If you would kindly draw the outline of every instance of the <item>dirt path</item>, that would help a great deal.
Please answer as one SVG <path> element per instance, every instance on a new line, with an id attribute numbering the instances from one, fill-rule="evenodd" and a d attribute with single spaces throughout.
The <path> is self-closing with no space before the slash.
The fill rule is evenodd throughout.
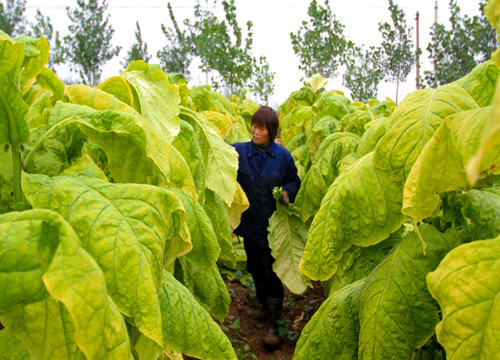
<path id="1" fill-rule="evenodd" d="M 283 343 L 278 349 L 271 351 L 262 344 L 262 340 L 267 330 L 267 322 L 254 319 L 253 315 L 256 310 L 256 306 L 249 294 L 249 290 L 237 280 L 226 280 L 226 284 L 231 295 L 232 300 L 229 314 L 222 325 L 237 352 L 238 359 L 279 360 L 285 360 L 292 359 L 296 343 L 304 326 L 324 300 L 323 290 L 319 284 L 308 290 L 302 295 L 295 295 L 286 290 L 283 310 L 281 330 L 283 334 Z"/>

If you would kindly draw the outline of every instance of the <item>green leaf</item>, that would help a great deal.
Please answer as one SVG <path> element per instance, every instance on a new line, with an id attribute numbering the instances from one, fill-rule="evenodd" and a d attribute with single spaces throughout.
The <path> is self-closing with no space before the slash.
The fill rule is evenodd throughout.
<path id="1" fill-rule="evenodd" d="M 339 261 L 345 251 L 353 245 L 364 246 L 374 245 L 384 240 L 393 232 L 400 228 L 405 218 L 401 215 L 402 187 L 390 179 L 389 173 L 376 168 L 373 163 L 373 153 L 369 153 L 344 172 L 340 174 L 330 187 L 322 201 L 321 206 L 310 227 L 309 234 L 300 268 L 305 275 L 314 280 L 327 280 L 336 272 Z"/>
<path id="2" fill-rule="evenodd" d="M 139 98 L 141 113 L 145 119 L 153 134 L 166 137 L 166 141 L 171 141 L 180 132 L 180 121 L 178 117 L 180 110 L 179 104 L 180 98 L 176 87 L 170 84 L 168 77 L 165 73 L 158 68 L 153 70 L 148 64 L 142 61 L 133 61 L 121 75 L 130 83 L 137 93 Z"/>
<path id="3" fill-rule="evenodd" d="M 27 350 L 21 341 L 14 336 L 8 329 L 4 329 L 0 331 L 0 360 L 9 360 L 13 359 L 20 360 L 29 360 L 30 358 L 29 354 Z"/>
<path id="4" fill-rule="evenodd" d="M 427 142 L 441 124 L 444 118 L 455 113 L 479 108 L 472 97 L 464 89 L 451 85 L 447 85 L 436 89 L 428 89 L 415 91 L 406 97 L 396 109 L 389 119 L 386 133 L 379 142 L 375 150 L 374 162 L 377 168 L 389 171 L 391 178 L 397 182 L 404 183 L 414 163 Z"/>
<path id="5" fill-rule="evenodd" d="M 85 359 L 85 356 L 77 346 L 75 338 L 75 327 L 68 312 L 62 303 L 60 303 L 49 297 L 43 301 L 30 304 L 22 308 L 6 314 L 1 318 L 4 323 L 10 330 L 14 334 L 23 342 L 25 348 L 30 352 L 31 358 L 44 359 L 50 360 L 55 359 Z M 123 327 L 125 328 L 123 319 L 119 319 L 123 322 Z M 126 331 L 123 335 L 127 336 Z M 116 309 L 118 316 L 120 316 Z"/>
<path id="6" fill-rule="evenodd" d="M 483 170 L 482 166 L 484 163 L 484 158 L 490 157 L 492 153 L 497 153 L 500 146 L 500 82 L 497 82 L 497 85 L 494 97 L 491 114 L 485 126 L 481 141 L 476 153 L 470 160 L 467 166 L 467 176 L 471 185 L 474 185 L 479 179 L 483 177 L 482 170 Z M 498 174 L 500 173 L 500 169 L 497 165 L 497 169 L 490 169 L 493 173 Z"/>
<path id="7" fill-rule="evenodd" d="M 44 135 L 44 138 L 64 127 L 77 124 L 89 139 L 100 146 L 107 156 L 112 177 L 117 182 L 152 183 L 156 184 L 166 182 L 169 186 L 183 188 L 196 198 L 195 186 L 188 166 L 182 155 L 168 142 L 162 137 L 150 131 L 144 119 L 132 109 L 115 98 L 101 91 L 86 87 L 92 92 L 81 92 L 79 96 L 82 102 L 87 102 L 93 97 L 97 97 L 93 104 L 97 106 L 111 103 L 119 107 L 120 111 L 108 110 L 95 110 L 86 106 L 58 103 L 50 112 L 49 122 L 51 126 Z M 102 97 L 108 97 L 109 103 Z M 25 160 L 29 163 L 29 154 Z M 125 108 L 129 113 L 122 112 Z"/>
<path id="8" fill-rule="evenodd" d="M 418 221 L 431 216 L 441 204 L 439 193 L 458 189 L 467 186 L 466 167 L 472 157 L 477 151 L 487 123 L 491 116 L 491 107 L 463 112 L 445 118 L 443 122 L 425 146 L 410 172 L 405 184 L 403 206 L 402 212 Z M 491 151 L 482 159 L 479 169 L 483 177 L 487 175 L 492 171 L 496 172 L 500 164 L 500 145 Z"/>
<path id="9" fill-rule="evenodd" d="M 204 208 L 210 220 L 220 248 L 221 249 L 220 260 L 234 268 L 237 262 L 236 255 L 232 245 L 232 231 L 229 222 L 228 215 L 225 209 L 225 207 L 221 199 L 212 191 L 208 190 L 206 193 Z"/>
<path id="10" fill-rule="evenodd" d="M 471 234 L 472 238 L 480 240 L 494 238 L 500 235 L 500 189 L 496 188 L 485 188 L 480 190 L 472 189 L 460 196 L 460 201 L 463 205 L 462 213 L 468 220 L 467 230 Z"/>
<path id="11" fill-rule="evenodd" d="M 289 113 L 285 117 L 281 119 L 281 126 L 282 130 L 281 135 L 281 139 L 284 146 L 287 146 L 291 139 L 293 139 L 297 135 L 301 133 L 305 133 L 306 139 L 310 134 L 312 130 L 316 115 L 312 107 L 308 106 L 297 106 Z"/>
<path id="12" fill-rule="evenodd" d="M 2 270 L 0 283 L 7 288 L 1 290 L 3 295 L 2 313 L 9 308 L 14 310 L 1 316 L 1 320 L 4 325 L 24 342 L 33 357 L 50 359 L 67 358 L 76 351 L 74 343 L 90 358 L 115 359 L 127 359 L 131 357 L 126 326 L 114 303 L 108 296 L 103 272 L 89 254 L 80 246 L 79 239 L 72 228 L 60 215 L 48 210 L 32 210 L 19 213 L 13 212 L 0 216 L 0 232 L 8 236 L 3 237 L 0 244 Z M 31 288 L 41 290 L 44 286 L 51 297 L 36 295 Z M 34 302 L 44 298 L 48 299 L 41 302 Z"/>
<path id="13" fill-rule="evenodd" d="M 303 359 L 312 360 L 335 359 L 357 359 L 359 323 L 358 319 L 359 307 L 359 292 L 363 284 L 363 279 L 343 288 L 327 298 L 304 328 L 300 337 L 297 343 L 293 358 L 299 360 Z"/>
<path id="14" fill-rule="evenodd" d="M 11 39 L 5 34 L 0 37 L 0 136 L 0 146 L 7 144 L 11 144 L 16 150 L 19 145 L 27 142 L 29 137 L 29 129 L 24 117 L 28 111 L 28 107 L 21 97 L 22 93 L 19 87 L 19 81 L 23 64 L 24 55 L 24 45 Z"/>
<path id="15" fill-rule="evenodd" d="M 496 84 L 500 71 L 498 67 L 494 64 L 492 60 L 487 61 L 478 65 L 467 75 L 453 83 L 453 84 L 464 88 L 474 99 L 480 107 L 483 107 L 492 105 Z"/>
<path id="16" fill-rule="evenodd" d="M 223 279 L 216 264 L 213 264 L 210 268 L 199 266 L 180 257 L 175 270 L 175 275 L 191 292 L 202 306 L 213 316 L 222 322 L 229 312 L 229 306 L 231 298 Z"/>
<path id="17" fill-rule="evenodd" d="M 302 184 L 296 197 L 295 204 L 301 213 L 302 219 L 305 222 L 319 210 L 322 200 L 328 189 L 339 173 L 338 164 L 346 155 L 355 151 L 359 140 L 358 136 L 350 133 L 335 133 L 326 137 L 322 143 L 316 154 L 314 163 L 303 179 Z"/>
<path id="18" fill-rule="evenodd" d="M 435 271 L 427 275 L 427 281 L 430 293 L 438 302 L 442 312 L 442 319 L 435 329 L 439 343 L 445 348 L 448 359 L 496 359 L 500 353 L 500 345 L 498 340 L 500 336 L 500 304 L 498 300 L 500 295 L 500 279 L 498 275 L 500 270 L 500 238 L 493 240 L 485 240 L 464 244 L 449 252 Z"/>
<path id="19" fill-rule="evenodd" d="M 366 279 L 360 294 L 360 322 L 359 357 L 373 359 L 411 359 L 416 349 L 424 345 L 434 333 L 434 328 L 438 321 L 438 310 L 432 298 L 428 292 L 425 279 L 427 273 L 435 269 L 439 262 L 447 252 L 458 244 L 458 238 L 456 232 L 452 231 L 442 234 L 430 225 L 424 225 L 420 227 L 420 232 L 427 246 L 426 256 L 422 250 L 422 245 L 417 233 L 413 232 L 406 235 L 396 247 L 390 252 L 386 258 Z"/>
<path id="20" fill-rule="evenodd" d="M 172 144 L 184 157 L 189 167 L 196 187 L 196 192 L 198 195 L 199 201 L 203 201 L 205 194 L 205 185 L 206 177 L 205 173 L 206 171 L 201 148 L 195 135 L 193 127 L 188 122 L 181 120 L 180 126 L 181 130 L 172 143 Z"/>
<path id="21" fill-rule="evenodd" d="M 165 345 L 169 348 L 187 355 L 209 360 L 230 359 L 237 359 L 229 340 L 216 322 L 213 321 L 209 314 L 195 299 L 186 287 L 179 282 L 169 273 L 165 271 L 162 286 L 159 294 L 162 313 L 162 321 Z"/>
<path id="22" fill-rule="evenodd" d="M 25 175 L 22 181 L 28 201 L 36 208 L 49 208 L 61 214 L 74 228 L 83 246 L 103 269 L 109 293 L 122 313 L 135 319 L 137 325 L 141 331 L 160 345 L 162 345 L 161 318 L 157 292 L 161 283 L 165 245 L 167 241 L 172 239 L 167 220 L 177 208 L 177 200 L 174 194 L 154 186 L 134 184 L 113 184 L 97 179 L 82 177 L 59 177 L 51 178 L 39 175 Z"/>
<path id="23" fill-rule="evenodd" d="M 115 96 L 118 99 L 124 103 L 140 112 L 140 107 L 138 110 L 134 105 L 134 96 L 131 88 L 127 80 L 120 76 L 114 76 L 109 78 L 105 81 L 97 86 L 97 88 L 105 92 Z"/>
<path id="24" fill-rule="evenodd" d="M 308 287 L 302 282 L 302 274 L 299 268 L 299 264 L 304 252 L 304 248 L 307 237 L 307 228 L 302 221 L 297 211 L 289 208 L 294 205 L 291 204 L 286 207 L 277 202 L 277 208 L 269 220 L 268 235 L 269 245 L 272 251 L 272 255 L 275 261 L 272 265 L 273 269 L 278 276 L 287 288 L 294 293 L 299 294 L 303 293 Z"/>
<path id="25" fill-rule="evenodd" d="M 53 95 L 52 98 L 54 100 L 64 100 L 65 91 L 65 87 L 64 83 L 60 80 L 54 72 L 48 68 L 44 67 L 37 76 L 36 79 L 37 84 L 43 88 L 50 91 Z"/>
<path id="26" fill-rule="evenodd" d="M 367 128 L 360 139 L 356 154 L 359 158 L 365 155 L 370 152 L 374 151 L 377 144 L 381 138 L 385 135 L 388 118 L 382 117 L 384 118 L 378 118 L 366 124 Z"/>
<path id="27" fill-rule="evenodd" d="M 189 195 L 181 190 L 175 189 L 171 189 L 181 201 L 187 214 L 187 223 L 191 237 L 192 245 L 192 250 L 184 256 L 185 258 L 196 265 L 209 269 L 216 263 L 221 251 L 219 244 L 210 219 L 206 212 L 199 202 L 195 203 Z"/>
<path id="28" fill-rule="evenodd" d="M 21 79 L 22 92 L 23 94 L 27 92 L 31 86 L 36 80 L 37 75 L 42 71 L 43 67 L 47 64 L 49 57 L 49 45 L 45 37 L 35 38 L 29 36 L 17 37 L 16 41 L 23 43 L 25 47 L 25 56 L 23 62 L 23 70 L 21 74 Z"/>
<path id="29" fill-rule="evenodd" d="M 206 176 L 205 183 L 207 188 L 213 191 L 229 206 L 233 199 L 236 189 L 236 182 L 238 163 L 237 159 L 238 155 L 235 149 L 231 146 L 227 144 L 220 138 L 212 127 L 203 117 L 192 111 L 183 107 L 181 110 L 181 118 L 192 125 L 203 155 L 206 172 Z"/>

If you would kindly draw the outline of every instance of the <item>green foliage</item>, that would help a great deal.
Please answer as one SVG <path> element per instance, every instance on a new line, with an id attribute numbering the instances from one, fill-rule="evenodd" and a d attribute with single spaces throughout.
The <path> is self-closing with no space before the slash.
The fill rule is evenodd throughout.
<path id="1" fill-rule="evenodd" d="M 28 24 L 26 18 L 24 14 L 26 7 L 26 0 L 6 0 L 5 5 L 3 0 L 0 4 L 0 29 L 8 35 L 13 37 L 18 36 L 25 35 L 26 29 Z"/>
<path id="2" fill-rule="evenodd" d="M 111 41 L 114 31 L 109 22 L 109 16 L 104 16 L 108 6 L 107 0 L 103 0 L 101 5 L 100 0 L 77 0 L 77 8 L 71 10 L 68 6 L 66 10 L 71 23 L 68 27 L 69 34 L 64 37 L 64 60 L 70 63 L 70 71 L 78 73 L 84 84 L 95 86 L 99 83 L 101 74 L 101 69 L 104 64 L 115 56 L 119 54 L 121 48 L 119 46 L 111 47 Z"/>
<path id="3" fill-rule="evenodd" d="M 497 48 L 496 35 L 495 30 L 488 21 L 484 9 L 486 1 L 480 1 L 480 6 L 481 14 L 471 17 L 467 15 L 462 17 L 458 6 L 456 0 L 450 0 L 449 4 L 451 13 L 450 17 L 451 29 L 448 29 L 442 24 L 437 23 L 433 25 L 431 36 L 432 39 L 427 48 L 429 54 L 429 58 L 434 65 L 434 70 L 427 70 L 424 72 L 425 84 L 430 87 L 435 87 L 452 82 L 466 75 L 477 65 L 490 59 L 492 52 Z"/>
<path id="4" fill-rule="evenodd" d="M 157 52 L 157 57 L 159 58 L 162 69 L 169 73 L 178 73 L 183 74 L 188 77 L 190 75 L 189 66 L 193 57 L 192 53 L 193 51 L 190 36 L 186 30 L 181 31 L 176 20 L 170 3 L 168 3 L 169 16 L 173 24 L 174 28 L 166 28 L 164 24 L 161 25 L 161 29 L 167 40 L 167 45 Z"/>
<path id="5" fill-rule="evenodd" d="M 296 33 L 290 33 L 291 41 L 295 53 L 299 58 L 299 68 L 307 78 L 315 73 L 319 73 L 328 78 L 336 77 L 339 66 L 345 63 L 347 50 L 351 48 L 353 44 L 347 41 L 343 33 L 344 29 L 344 25 L 337 19 L 330 8 L 328 0 L 325 0 L 324 6 L 320 5 L 316 0 L 312 0 L 308 9 L 309 20 L 302 22 L 301 26 Z"/>
<path id="6" fill-rule="evenodd" d="M 395 4 L 393 0 L 389 0 L 389 6 L 393 27 L 388 22 L 379 24 L 379 30 L 382 35 L 383 41 L 381 45 L 383 50 L 383 55 L 381 58 L 381 67 L 383 70 L 385 81 L 396 82 L 396 103 L 398 103 L 398 95 L 399 83 L 405 81 L 415 62 L 414 54 L 412 53 L 411 28 L 407 29 L 404 12 Z"/>
<path id="7" fill-rule="evenodd" d="M 184 21 L 187 30 L 181 31 L 170 6 L 169 11 L 174 29 L 161 27 L 170 44 L 158 53 L 166 70 L 189 74 L 188 68 L 193 56 L 200 59 L 200 70 L 206 73 L 207 83 L 209 74 L 211 75 L 211 85 L 216 89 L 224 90 L 231 94 L 241 95 L 245 88 L 249 88 L 266 102 L 274 89 L 272 82 L 275 74 L 271 72 L 264 56 L 260 56 L 258 60 L 251 54 L 253 42 L 253 24 L 249 21 L 246 25 L 246 38 L 236 18 L 236 6 L 233 0 L 223 0 L 222 4 L 225 16 L 225 20 L 220 20 L 212 11 L 203 9 L 199 1 L 194 5 L 194 22 Z"/>
<path id="8" fill-rule="evenodd" d="M 151 59 L 151 55 L 148 52 L 146 43 L 143 43 L 140 26 L 138 21 L 136 21 L 136 33 L 135 31 L 136 42 L 132 44 L 132 45 L 127 54 L 122 65 L 125 69 L 129 63 L 136 60 L 142 60 L 147 63 Z"/>
<path id="9" fill-rule="evenodd" d="M 382 53 L 380 48 L 371 47 L 365 51 L 358 47 L 354 47 L 352 50 L 352 54 L 346 61 L 346 70 L 343 75 L 343 83 L 347 88 L 351 90 L 351 97 L 357 100 L 366 102 L 371 98 L 376 98 L 378 90 L 378 85 L 383 76 L 384 76 L 381 63 L 382 63 Z"/>

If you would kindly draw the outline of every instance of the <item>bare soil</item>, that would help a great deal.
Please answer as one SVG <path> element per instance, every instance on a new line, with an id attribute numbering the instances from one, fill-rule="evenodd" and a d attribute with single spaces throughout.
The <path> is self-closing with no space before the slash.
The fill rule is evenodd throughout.
<path id="1" fill-rule="evenodd" d="M 226 334 L 233 344 L 239 359 L 244 360 L 256 359 L 261 360 L 285 360 L 292 359 L 297 341 L 305 325 L 325 299 L 322 287 L 317 282 L 302 295 L 296 295 L 285 289 L 284 305 L 280 330 L 282 337 L 282 343 L 278 349 L 269 349 L 261 342 L 267 333 L 268 324 L 267 320 L 255 320 L 254 315 L 257 310 L 256 302 L 251 293 L 251 288 L 242 285 L 238 279 L 225 279 L 226 284 L 232 299 L 230 306 L 229 314 L 221 325 Z"/>

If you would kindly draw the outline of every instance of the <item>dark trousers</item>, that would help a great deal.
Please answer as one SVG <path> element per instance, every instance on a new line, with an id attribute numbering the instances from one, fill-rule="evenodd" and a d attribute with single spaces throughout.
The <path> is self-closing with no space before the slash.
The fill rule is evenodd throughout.
<path id="1" fill-rule="evenodd" d="M 281 281 L 273 270 L 272 265 L 275 259 L 271 255 L 271 249 L 268 247 L 267 234 L 262 236 L 253 236 L 244 238 L 244 245 L 247 256 L 247 268 L 253 278 L 255 285 L 257 298 L 261 304 L 266 304 L 268 298 L 278 298 L 283 299 L 283 286 Z"/>

